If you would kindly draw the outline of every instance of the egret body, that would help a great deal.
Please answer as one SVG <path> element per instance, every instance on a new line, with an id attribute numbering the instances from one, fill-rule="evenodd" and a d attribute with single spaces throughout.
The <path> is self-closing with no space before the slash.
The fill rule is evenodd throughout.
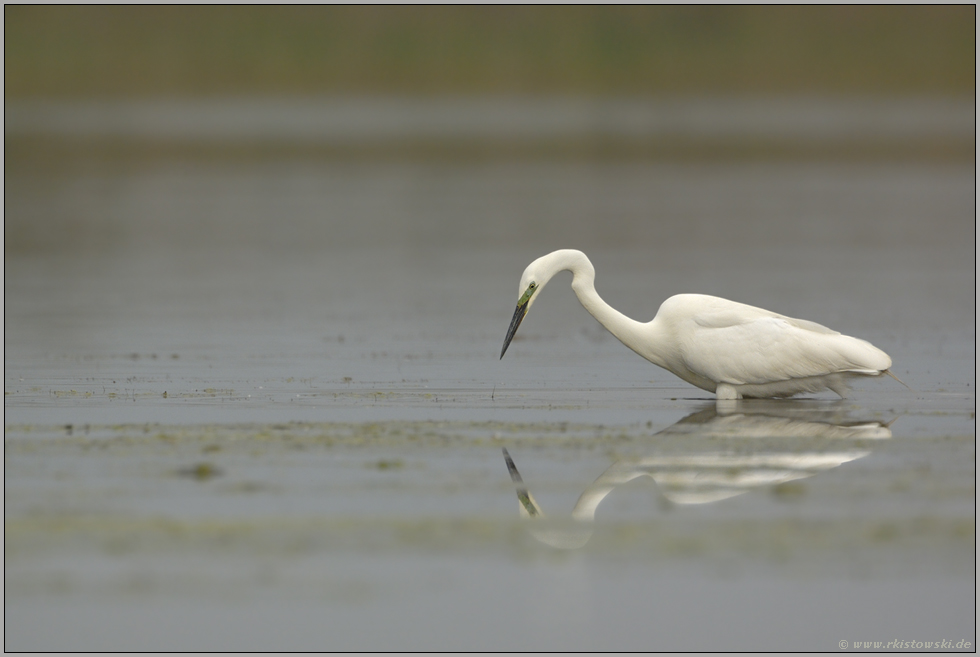
<path id="1" fill-rule="evenodd" d="M 791 318 L 759 308 L 708 295 L 678 294 L 665 300 L 653 320 L 643 323 L 627 317 L 610 306 L 600 298 L 594 287 L 595 269 L 585 254 L 576 250 L 558 250 L 535 260 L 524 270 L 519 287 L 520 298 L 501 351 L 502 358 L 522 321 L 548 281 L 559 272 L 567 270 L 573 273 L 572 288 L 585 309 L 620 341 L 642 357 L 700 388 L 715 393 L 718 399 L 738 399 L 746 397 L 785 397 L 829 389 L 845 397 L 848 377 L 890 375 L 891 357 L 866 341 L 843 335 L 814 322 Z"/>

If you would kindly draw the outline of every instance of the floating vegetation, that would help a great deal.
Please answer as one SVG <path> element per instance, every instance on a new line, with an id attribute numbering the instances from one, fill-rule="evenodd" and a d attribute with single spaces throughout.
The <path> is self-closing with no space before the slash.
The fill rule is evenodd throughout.
<path id="1" fill-rule="evenodd" d="M 203 462 L 197 464 L 176 470 L 179 476 L 191 478 L 200 481 L 205 481 L 221 475 L 222 471 L 211 463 Z"/>

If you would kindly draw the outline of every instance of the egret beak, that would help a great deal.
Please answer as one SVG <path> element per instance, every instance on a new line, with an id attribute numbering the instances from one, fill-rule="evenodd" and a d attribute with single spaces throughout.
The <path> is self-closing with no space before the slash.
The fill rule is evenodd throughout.
<path id="1" fill-rule="evenodd" d="M 515 485 L 518 498 L 528 517 L 543 516 L 543 513 L 525 486 L 523 480 L 506 448 L 503 448 L 503 453 L 511 478 Z"/>
<path id="2" fill-rule="evenodd" d="M 519 303 L 516 309 L 506 335 L 500 357 L 502 359 L 517 330 L 526 314 L 529 302 L 529 295 L 525 295 L 522 299 L 523 303 Z"/>

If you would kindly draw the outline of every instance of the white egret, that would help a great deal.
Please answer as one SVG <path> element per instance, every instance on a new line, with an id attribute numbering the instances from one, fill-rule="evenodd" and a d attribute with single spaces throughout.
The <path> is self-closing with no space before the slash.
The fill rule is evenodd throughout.
<path id="1" fill-rule="evenodd" d="M 573 273 L 572 288 L 585 309 L 625 345 L 644 358 L 698 387 L 716 394 L 717 399 L 784 397 L 830 389 L 844 398 L 849 377 L 890 375 L 898 380 L 889 370 L 892 362 L 888 355 L 866 341 L 843 335 L 814 322 L 787 317 L 770 311 L 712 296 L 696 294 L 678 294 L 664 301 L 653 320 L 645 323 L 630 319 L 610 306 L 599 297 L 594 286 L 595 270 L 585 253 L 565 248 L 540 257 L 528 266 L 521 277 L 518 304 L 507 332 L 501 353 L 502 358 L 523 319 L 550 279 L 559 272 L 567 270 Z"/>

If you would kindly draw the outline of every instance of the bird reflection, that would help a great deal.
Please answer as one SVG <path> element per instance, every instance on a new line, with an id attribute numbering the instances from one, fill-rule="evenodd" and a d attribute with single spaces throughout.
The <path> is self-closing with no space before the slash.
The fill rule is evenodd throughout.
<path id="1" fill-rule="evenodd" d="M 659 454 L 621 459 L 608 468 L 580 496 L 571 513 L 570 521 L 548 519 L 528 489 L 507 449 L 503 449 L 504 458 L 517 491 L 521 516 L 532 521 L 528 526 L 530 533 L 541 542 L 557 548 L 572 549 L 582 547 L 591 537 L 593 520 L 599 504 L 614 488 L 644 475 L 651 477 L 667 500 L 679 505 L 709 504 L 741 495 L 753 489 L 806 478 L 868 455 L 870 450 L 850 442 L 891 438 L 890 424 L 876 421 L 849 421 L 841 410 L 767 401 L 734 401 L 724 405 L 714 405 L 694 413 L 656 434 L 659 439 L 682 438 L 680 445 L 671 450 L 661 441 L 662 448 Z M 768 439 L 747 449 L 739 439 Z M 726 450 L 724 443 L 725 439 L 733 441 Z"/>

